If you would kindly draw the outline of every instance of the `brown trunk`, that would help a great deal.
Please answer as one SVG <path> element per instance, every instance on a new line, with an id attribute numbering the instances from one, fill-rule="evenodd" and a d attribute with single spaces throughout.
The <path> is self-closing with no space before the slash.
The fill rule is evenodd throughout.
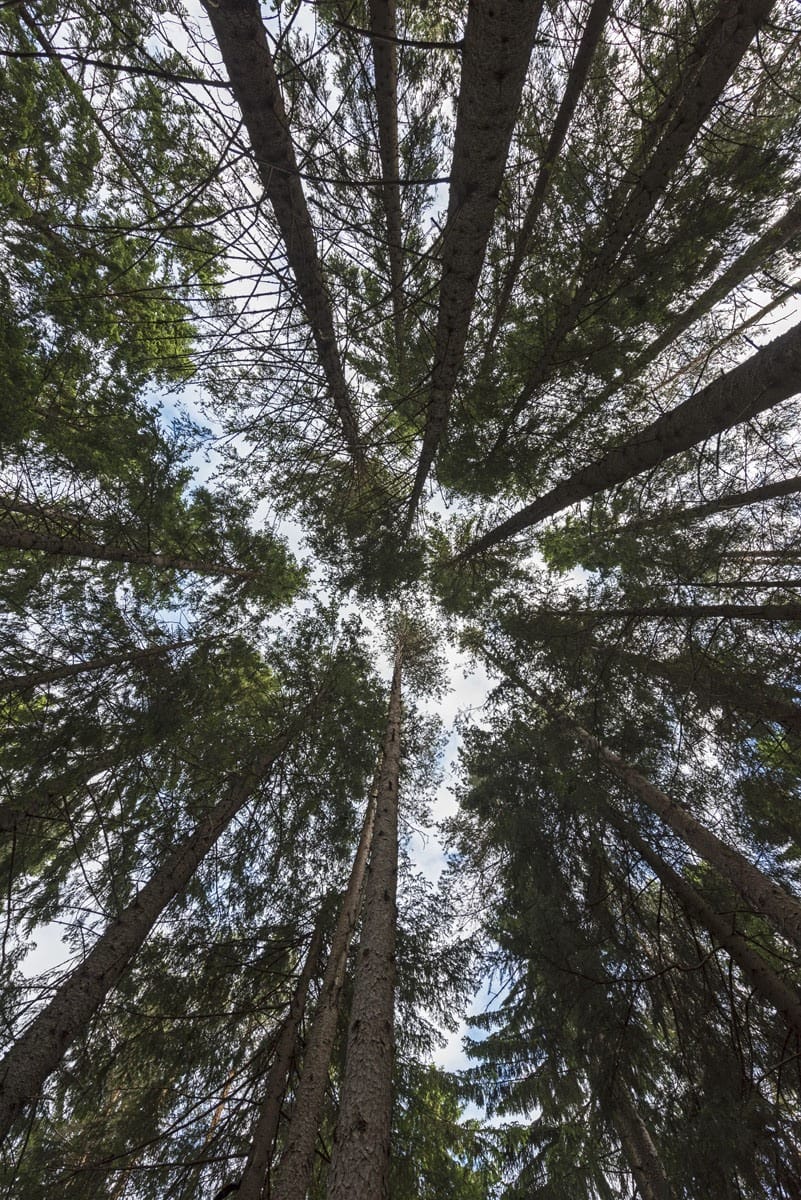
<path id="1" fill-rule="evenodd" d="M 399 179 L 400 175 L 397 112 L 398 105 L 397 84 L 396 7 L 395 0 L 371 0 L 370 8 L 375 90 L 382 182 L 381 191 L 387 226 L 387 242 L 396 357 L 399 376 L 403 378 L 404 336 L 403 257 L 402 216 Z"/>
<path id="2" fill-rule="evenodd" d="M 754 417 L 797 393 L 801 376 L 801 327 L 800 323 L 760 349 L 752 356 L 646 427 L 626 442 L 609 450 L 597 461 L 585 467 L 472 543 L 459 557 L 468 558 L 595 494 L 627 481 L 658 466 L 700 442 Z"/>
<path id="3" fill-rule="evenodd" d="M 734 930 L 731 922 L 714 911 L 698 891 L 641 838 L 631 824 L 610 807 L 607 811 L 610 822 L 650 867 L 658 879 L 677 897 L 686 913 L 700 923 L 738 966 L 743 976 L 756 993 L 773 1006 L 791 1029 L 801 1037 L 801 998 L 796 991 L 782 980 L 745 938 Z"/>
<path id="4" fill-rule="evenodd" d="M 250 140 L 259 175 L 279 226 L 289 266 L 292 271 L 351 458 L 356 465 L 363 465 L 364 455 L 337 345 L 331 302 L 325 285 L 309 211 L 303 189 L 283 101 L 257 0 L 208 0 L 205 6 Z"/>
<path id="5" fill-rule="evenodd" d="M 494 344 L 504 319 L 516 281 L 529 250 L 529 244 L 539 219 L 552 176 L 554 165 L 561 151 L 596 50 L 601 38 L 612 4 L 612 0 L 594 0 L 573 62 L 570 69 L 562 99 L 538 172 L 532 193 L 501 288 L 479 375 L 484 376 Z"/>
<path id="6" fill-rule="evenodd" d="M 190 641 L 182 640 L 154 647 L 110 655 L 20 676 L 10 676 L 0 680 L 0 694 L 25 690 L 82 674 L 106 669 L 110 667 L 130 663 L 137 663 L 194 644 Z"/>
<path id="7" fill-rule="evenodd" d="M 675 88 L 665 99 L 644 132 L 642 150 L 621 181 L 607 207 L 609 225 L 601 247 L 580 270 L 578 285 L 551 329 L 542 352 L 530 370 L 519 399 L 515 403 L 491 454 L 496 455 L 517 419 L 553 371 L 559 350 L 593 294 L 608 292 L 610 272 L 635 233 L 643 228 L 685 155 L 762 25 L 768 19 L 775 0 L 721 0 L 718 11 L 705 27 L 698 42 L 683 63 Z"/>
<path id="8" fill-rule="evenodd" d="M 0 1063 L 0 1140 L 5 1137 L 16 1118 L 28 1104 L 36 1099 L 46 1078 L 56 1069 L 74 1040 L 79 1036 L 121 976 L 171 901 L 183 891 L 200 862 L 253 792 L 290 741 L 286 733 L 274 741 L 252 768 L 235 778 L 225 795 L 197 825 L 191 835 L 176 847 L 124 911 L 107 927 L 83 962 L 64 981 Z"/>
<path id="9" fill-rule="evenodd" d="M 642 1200 L 671 1200 L 672 1194 L 661 1160 L 648 1130 L 631 1099 L 625 1084 L 618 1082 L 615 1087 L 612 1102 L 612 1112 L 614 1124 L 620 1137 L 621 1145 L 632 1172 Z"/>
<path id="10" fill-rule="evenodd" d="M 448 216 L 441 249 L 442 271 L 431 387 L 422 444 L 406 525 L 410 527 L 441 438 L 446 430 L 452 397 L 462 363 L 475 298 L 541 9 L 541 0 L 471 0 L 467 15 L 450 184 Z"/>
<path id="11" fill-rule="evenodd" d="M 365 891 L 362 931 L 357 956 L 344 1077 L 327 1188 L 328 1200 L 385 1200 L 388 1195 L 394 1054 L 394 1014 L 397 868 L 398 862 L 398 787 L 400 763 L 402 645 L 396 653 L 379 785 L 373 842 Z"/>
<path id="12" fill-rule="evenodd" d="M 305 1200 L 311 1184 L 316 1142 L 321 1124 L 329 1067 L 335 1041 L 348 952 L 361 907 L 364 879 L 373 837 L 379 781 L 377 779 L 370 795 L 360 838 L 342 905 L 335 928 L 320 995 L 307 1040 L 302 1070 L 295 1094 L 293 1109 L 271 1193 L 275 1200 Z"/>
<path id="13" fill-rule="evenodd" d="M 318 919 L 310 944 L 309 949 L 286 1016 L 277 1039 L 272 1063 L 268 1074 L 248 1156 L 237 1192 L 237 1200 L 260 1200 L 269 1168 L 279 1124 L 282 1102 L 297 1042 L 298 1032 L 305 1007 L 310 980 L 318 969 L 322 945 L 321 923 Z"/>
<path id="14" fill-rule="evenodd" d="M 0 550 L 40 551 L 48 555 L 90 559 L 103 562 L 119 562 L 208 575 L 220 575 L 237 578 L 252 579 L 258 577 L 258 572 L 228 567 L 223 565 L 118 547 L 79 538 L 32 532 L 4 522 L 0 522 Z"/>

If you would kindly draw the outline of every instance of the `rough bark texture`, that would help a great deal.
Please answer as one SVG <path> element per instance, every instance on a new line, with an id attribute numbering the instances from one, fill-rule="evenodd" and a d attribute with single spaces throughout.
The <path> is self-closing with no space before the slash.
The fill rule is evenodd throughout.
<path id="1" fill-rule="evenodd" d="M 625 1084 L 617 1083 L 612 1102 L 613 1118 L 625 1156 L 629 1164 L 642 1200 L 672 1200 L 672 1194 L 660 1157 L 648 1130 L 631 1100 Z"/>
<path id="2" fill-rule="evenodd" d="M 514 287 L 528 252 L 530 242 L 541 213 L 544 200 L 549 188 L 554 165 L 561 151 L 580 96 L 586 82 L 590 67 L 612 5 L 612 0 L 594 0 L 573 62 L 568 75 L 564 92 L 538 172 L 536 180 L 501 288 L 491 329 L 487 339 L 487 347 L 479 374 L 482 375 L 508 308 Z"/>
<path id="3" fill-rule="evenodd" d="M 461 557 L 469 557 L 501 542 L 580 501 L 650 470 L 700 442 L 751 418 L 794 395 L 801 389 L 801 328 L 798 324 L 672 410 L 664 414 L 622 445 L 612 448 L 597 461 L 585 467 L 472 543 Z"/>
<path id="4" fill-rule="evenodd" d="M 783 935 L 801 950 L 801 903 L 763 873 L 742 853 L 722 841 L 681 806 L 627 762 L 571 718 L 547 705 L 542 705 L 574 732 L 581 742 L 598 754 L 605 765 L 624 783 L 670 828 L 695 852 L 730 882 L 735 889 L 757 912 L 772 921 Z"/>
<path id="5" fill-rule="evenodd" d="M 403 246 L 398 129 L 396 7 L 395 0 L 370 0 L 371 35 L 382 181 L 381 194 L 387 226 L 387 240 L 395 346 L 399 372 L 402 376 L 404 349 Z"/>
<path id="6" fill-rule="evenodd" d="M 257 572 L 202 561 L 140 551 L 73 537 L 27 531 L 11 524 L 0 522 L 0 549 L 13 550 L 33 550 L 56 556 L 92 559 L 99 561 L 120 562 L 201 574 L 253 579 L 257 577 Z"/>
<path id="7" fill-rule="evenodd" d="M 276 217 L 289 262 L 351 458 L 357 465 L 363 465 L 364 455 L 336 341 L 332 307 L 323 278 L 311 220 L 300 177 L 280 88 L 257 0 L 208 0 L 205 6 L 248 134 L 261 180 Z"/>
<path id="8" fill-rule="evenodd" d="M 493 453 L 505 439 L 508 430 L 552 372 L 558 352 L 594 293 L 604 293 L 611 269 L 635 233 L 643 228 L 688 150 L 772 8 L 775 0 L 722 0 L 717 13 L 706 26 L 694 50 L 686 58 L 674 91 L 667 96 L 647 127 L 639 155 L 620 182 L 607 208 L 614 217 L 597 252 L 580 273 L 580 281 L 550 332 L 540 357 L 533 365 Z"/>
<path id="9" fill-rule="evenodd" d="M 79 1036 L 121 976 L 170 902 L 183 891 L 200 862 L 245 802 L 287 744 L 289 735 L 283 735 L 264 751 L 255 766 L 235 779 L 222 799 L 199 822 L 190 836 L 177 846 L 125 910 L 107 927 L 83 962 L 65 979 L 49 1002 L 17 1040 L 0 1063 L 0 1140 L 6 1136 L 10 1127 L 26 1105 L 36 1099 L 46 1078 L 56 1069 L 73 1041 Z"/>
<path id="10" fill-rule="evenodd" d="M 154 647 L 101 657 L 20 676 L 10 676 L 0 680 L 0 694 L 18 691 L 22 691 L 86 673 L 103 670 L 113 666 L 141 662 L 153 657 L 157 657 L 192 644 L 190 641 L 182 640 Z"/>
<path id="11" fill-rule="evenodd" d="M 801 1037 L 801 998 L 795 990 L 783 981 L 746 939 L 733 928 L 732 922 L 714 911 L 700 893 L 641 838 L 631 824 L 610 808 L 608 812 L 610 822 L 650 867 L 656 876 L 679 900 L 685 912 L 700 923 L 708 932 L 716 943 L 726 951 L 737 965 L 750 986 L 777 1011 L 791 1029 Z"/>
<path id="12" fill-rule="evenodd" d="M 364 880 L 373 837 L 379 779 L 371 792 L 351 873 L 334 932 L 319 999 L 307 1040 L 302 1070 L 295 1093 L 294 1106 L 284 1141 L 284 1148 L 270 1193 L 274 1200 L 305 1200 L 311 1183 L 316 1143 L 322 1119 L 329 1067 L 335 1041 L 348 952 L 361 906 Z"/>
<path id="13" fill-rule="evenodd" d="M 447 222 L 441 250 L 442 268 L 431 387 L 420 456 L 410 502 L 408 524 L 412 522 L 438 446 L 447 426 L 452 396 L 462 363 L 474 303 L 541 9 L 541 0 L 470 0 L 466 25 L 450 185 Z"/>
<path id="14" fill-rule="evenodd" d="M 278 1036 L 260 1107 L 246 1164 L 236 1193 L 238 1200 L 260 1200 L 267 1176 L 280 1118 L 282 1102 L 297 1042 L 299 1028 L 305 1007 L 310 980 L 318 969 L 322 945 L 322 929 L 319 921 L 313 933 L 307 954 L 290 1003 L 289 1009 Z"/>
<path id="15" fill-rule="evenodd" d="M 388 1193 L 394 1052 L 394 1014 L 397 868 L 398 864 L 398 786 L 400 761 L 402 648 L 397 648 L 379 783 L 372 851 L 366 884 L 361 938 L 358 949 L 348 1036 L 346 1066 L 328 1181 L 327 1200 L 386 1200 Z"/>

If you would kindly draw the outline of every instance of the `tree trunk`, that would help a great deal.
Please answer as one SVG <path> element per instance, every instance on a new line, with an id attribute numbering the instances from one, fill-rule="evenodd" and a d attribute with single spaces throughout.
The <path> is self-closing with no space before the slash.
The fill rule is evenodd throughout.
<path id="1" fill-rule="evenodd" d="M 361 906 L 365 873 L 372 843 L 379 783 L 377 778 L 369 798 L 359 842 L 347 887 L 334 932 L 319 999 L 307 1040 L 302 1070 L 295 1093 L 294 1104 L 271 1194 L 275 1200 L 305 1200 L 311 1184 L 316 1141 L 321 1124 L 329 1067 L 335 1041 L 349 948 Z"/>
<path id="2" fill-rule="evenodd" d="M 684 525 L 706 517 L 801 492 L 801 475 L 796 475 L 775 483 L 765 484 L 739 492 L 729 493 L 699 504 L 673 507 L 652 515 L 635 519 L 613 531 L 615 535 L 632 533 L 670 525 Z"/>
<path id="3" fill-rule="evenodd" d="M 642 1200 L 671 1200 L 672 1194 L 664 1168 L 651 1136 L 630 1097 L 625 1084 L 617 1082 L 612 1100 L 612 1111 L 613 1121 L 619 1135 L 624 1154 L 629 1164 Z"/>
<path id="4" fill-rule="evenodd" d="M 0 550 L 40 551 L 53 556 L 91 559 L 103 562 L 119 562 L 208 575 L 220 575 L 237 578 L 254 579 L 258 577 L 259 572 L 229 567 L 224 565 L 119 547 L 73 537 L 32 532 L 4 522 L 0 522 Z"/>
<path id="5" fill-rule="evenodd" d="M 272 1155 L 280 1118 L 282 1102 L 297 1042 L 298 1032 L 305 1006 L 310 980 L 318 969 L 322 945 L 322 922 L 318 920 L 310 944 L 309 949 L 286 1016 L 277 1039 L 273 1060 L 268 1074 L 248 1156 L 237 1192 L 237 1200 L 260 1200 Z"/>
<path id="6" fill-rule="evenodd" d="M 403 244 L 397 111 L 398 107 L 397 86 L 396 0 L 370 0 L 370 15 L 380 158 L 382 178 L 382 197 L 387 226 L 387 242 L 395 347 L 399 376 L 403 379 L 404 336 Z"/>
<path id="7" fill-rule="evenodd" d="M 540 0 L 470 0 L 466 25 L 451 174 L 448 214 L 441 252 L 442 270 L 431 386 L 421 450 L 410 502 L 406 526 L 410 528 L 440 441 L 446 430 L 452 397 L 462 363 L 475 298 L 542 5 Z"/>
<path id="8" fill-rule="evenodd" d="M 208 0 L 205 5 L 234 94 L 248 132 L 258 172 L 278 223 L 287 257 L 311 331 L 351 459 L 358 467 L 364 464 L 364 453 L 336 341 L 332 306 L 326 287 L 279 84 L 257 0 Z"/>
<path id="9" fill-rule="evenodd" d="M 699 620 L 711 618 L 727 618 L 766 621 L 801 621 L 801 605 L 789 603 L 775 604 L 743 604 L 721 603 L 717 604 L 694 604 L 654 605 L 628 608 L 597 610 L 584 610 L 569 614 L 591 619 L 598 622 L 623 618 L 658 618 Z"/>
<path id="10" fill-rule="evenodd" d="M 0 680 L 0 694 L 23 691 L 46 684 L 86 673 L 103 670 L 110 667 L 130 663 L 136 663 L 192 645 L 190 640 L 181 640 L 145 649 L 134 649 L 124 653 L 110 655 L 20 676 L 10 676 Z"/>
<path id="11" fill-rule="evenodd" d="M 479 378 L 485 374 L 492 351 L 506 313 L 516 281 L 528 253 L 530 242 L 541 213 L 544 200 L 550 184 L 554 165 L 561 151 L 580 96 L 586 82 L 594 55 L 601 38 L 612 4 L 612 0 L 594 0 L 573 62 L 568 75 L 563 95 L 543 157 L 521 227 L 515 240 L 514 250 L 502 284 L 492 325 L 487 340 L 483 360 L 478 372 Z"/>
<path id="12" fill-rule="evenodd" d="M 609 450 L 597 461 L 585 467 L 472 543 L 458 558 L 469 558 L 589 497 L 651 470 L 698 443 L 752 418 L 796 394 L 801 386 L 801 324 L 798 324 L 672 410 L 664 414 L 627 441 Z"/>
<path id="13" fill-rule="evenodd" d="M 650 867 L 658 879 L 677 897 L 687 914 L 698 921 L 729 955 L 753 990 L 771 1005 L 795 1033 L 801 1036 L 801 998 L 796 991 L 782 980 L 746 939 L 732 928 L 732 923 L 713 910 L 700 893 L 641 838 L 633 826 L 612 808 L 608 806 L 607 813 L 610 822 Z"/>
<path id="14" fill-rule="evenodd" d="M 328 1200 L 386 1200 L 388 1194 L 394 1053 L 394 1013 L 397 869 L 398 859 L 398 785 L 400 765 L 402 643 L 396 652 L 369 870 L 366 883 L 362 932 L 358 950 L 348 1036 L 346 1064 L 327 1188 Z"/>
<path id="15" fill-rule="evenodd" d="M 29 792 L 0 805 L 0 832 L 10 832 L 23 819 L 35 819 L 47 815 L 55 801 L 80 787 L 84 787 L 91 777 L 120 763 L 127 756 L 125 751 L 118 747 L 112 750 L 93 756 L 60 775 L 49 777 L 38 783 Z M 76 769 L 79 773 L 76 779 Z"/>
<path id="16" fill-rule="evenodd" d="M 670 180 L 758 32 L 769 16 L 775 0 L 722 0 L 717 12 L 707 24 L 695 46 L 684 62 L 674 89 L 667 95 L 644 132 L 642 148 L 621 181 L 606 209 L 614 218 L 599 249 L 580 270 L 578 283 L 546 339 L 546 344 L 528 374 L 522 390 L 490 454 L 495 457 L 516 420 L 554 369 L 557 353 L 593 294 L 608 292 L 610 272 L 634 234 L 644 226 L 665 191 Z"/>
<path id="17" fill-rule="evenodd" d="M 234 779 L 223 798 L 198 823 L 193 832 L 169 854 L 164 862 L 124 911 L 107 927 L 83 962 L 75 968 L 0 1062 L 0 1140 L 5 1137 L 14 1121 L 27 1104 L 35 1100 L 48 1076 L 56 1069 L 74 1040 L 79 1036 L 119 979 L 171 901 L 183 891 L 201 861 L 290 742 L 288 733 L 276 739 L 251 768 Z"/>

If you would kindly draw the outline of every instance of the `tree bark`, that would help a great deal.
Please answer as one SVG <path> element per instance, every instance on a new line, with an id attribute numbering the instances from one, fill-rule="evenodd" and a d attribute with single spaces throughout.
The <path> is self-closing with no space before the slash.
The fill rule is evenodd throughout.
<path id="1" fill-rule="evenodd" d="M 0 1062 L 0 1140 L 5 1137 L 17 1116 L 39 1095 L 41 1087 L 114 987 L 171 901 L 183 891 L 201 861 L 290 742 L 288 733 L 276 738 L 251 768 L 234 779 L 223 798 L 198 823 L 193 832 L 169 854 L 163 864 L 122 913 L 105 930 L 83 962 L 75 968 Z"/>
<path id="2" fill-rule="evenodd" d="M 469 558 L 589 497 L 633 478 L 658 466 L 700 442 L 754 417 L 797 393 L 801 387 L 801 324 L 798 324 L 672 410 L 664 414 L 627 441 L 609 450 L 597 461 L 585 467 L 472 543 L 458 558 Z"/>
<path id="3" fill-rule="evenodd" d="M 771 1005 L 795 1033 L 801 1036 L 801 999 L 795 989 L 784 982 L 745 938 L 732 927 L 732 923 L 713 910 L 700 893 L 641 838 L 633 826 L 610 806 L 606 809 L 610 822 L 648 865 L 668 890 L 674 894 L 688 915 L 698 921 L 708 932 L 715 942 L 727 952 L 753 990 Z"/>
<path id="4" fill-rule="evenodd" d="M 311 1184 L 316 1141 L 321 1124 L 329 1067 L 335 1041 L 348 952 L 361 907 L 365 873 L 372 843 L 380 778 L 376 780 L 369 798 L 360 838 L 350 876 L 335 928 L 320 995 L 307 1040 L 302 1070 L 295 1093 L 294 1104 L 271 1194 L 275 1200 L 305 1200 Z"/>
<path id="5" fill-rule="evenodd" d="M 652 1138 L 629 1095 L 626 1085 L 619 1082 L 615 1086 L 612 1101 L 613 1121 L 619 1135 L 624 1154 L 629 1164 L 642 1200 L 671 1200 L 672 1194 L 664 1168 Z"/>
<path id="6" fill-rule="evenodd" d="M 388 1197 L 394 1053 L 394 1014 L 397 869 L 398 865 L 398 786 L 400 766 L 402 646 L 397 645 L 381 769 L 371 859 L 365 888 L 364 913 L 355 974 L 348 1038 L 346 1064 L 327 1188 L 328 1200 L 384 1200 Z"/>
<path id="7" fill-rule="evenodd" d="M 135 649 L 120 654 L 104 656 L 25 675 L 10 676 L 0 680 L 0 694 L 22 691 L 86 673 L 103 670 L 113 666 L 144 661 L 193 644 L 190 640 L 182 640 L 144 649 Z"/>
<path id="8" fill-rule="evenodd" d="M 370 20 L 382 185 L 381 192 L 387 226 L 387 240 L 395 348 L 399 376 L 403 378 L 404 337 L 403 245 L 397 110 L 398 106 L 397 83 L 396 0 L 370 0 Z"/>
<path id="9" fill-rule="evenodd" d="M 711 618 L 725 618 L 767 621 L 801 621 L 801 605 L 789 603 L 775 604 L 743 604 L 721 603 L 717 604 L 690 604 L 660 605 L 592 611 L 584 610 L 569 615 L 589 618 L 598 622 L 623 618 L 658 618 L 699 620 Z"/>
<path id="10" fill-rule="evenodd" d="M 683 525 L 710 516 L 801 492 L 801 475 L 794 475 L 785 480 L 773 483 L 765 484 L 738 492 L 728 493 L 707 501 L 695 505 L 675 506 L 649 516 L 634 519 L 614 531 L 615 535 L 633 533 L 655 527 L 659 528 L 670 525 Z"/>
<path id="11" fill-rule="evenodd" d="M 299 173 L 285 108 L 257 0 L 205 0 L 205 5 L 235 97 L 247 129 L 260 179 L 273 209 L 289 262 L 351 459 L 358 467 L 364 466 L 364 453 L 337 345 L 332 306 L 325 284 L 310 216 Z"/>
<path id="12" fill-rule="evenodd" d="M 476 294 L 540 14 L 542 0 L 471 0 L 468 8 L 450 184 L 448 216 L 441 250 L 442 268 L 431 387 L 419 460 L 409 506 L 407 529 L 411 525 L 439 444 L 446 430 L 453 393 L 461 367 Z"/>
<path id="13" fill-rule="evenodd" d="M 93 559 L 97 561 L 118 562 L 207 575 L 219 575 L 236 578 L 256 579 L 259 572 L 229 567 L 224 565 L 119 547 L 80 538 L 32 532 L 8 523 L 0 522 L 0 550 L 40 551 L 51 556 Z"/>
<path id="14" fill-rule="evenodd" d="M 577 322 L 579 316 L 594 293 L 608 290 L 608 280 L 615 263 L 634 234 L 642 228 L 665 191 L 670 180 L 758 32 L 769 16 L 775 0 L 721 0 L 717 13 L 708 22 L 697 43 L 684 62 L 675 88 L 663 101 L 644 133 L 643 144 L 638 156 L 617 187 L 606 209 L 612 220 L 600 248 L 580 272 L 580 280 L 549 333 L 543 350 L 530 370 L 522 390 L 490 455 L 496 455 L 516 420 L 553 371 L 558 350 Z"/>
<path id="15" fill-rule="evenodd" d="M 587 79 L 592 61 L 601 38 L 612 4 L 612 0 L 594 0 L 582 36 L 568 75 L 563 95 L 543 157 L 521 227 L 517 235 L 512 257 L 503 281 L 481 366 L 478 372 L 479 378 L 485 374 L 494 345 L 506 314 L 515 284 L 528 253 L 529 247 L 551 180 L 554 166 L 560 154 L 579 99 Z"/>
<path id="16" fill-rule="evenodd" d="M 237 1200 L 260 1200 L 267 1175 L 280 1120 L 281 1106 L 297 1042 L 298 1032 L 305 1007 L 310 980 L 318 969 L 322 946 L 322 927 L 319 919 L 312 936 L 306 958 L 276 1043 L 273 1060 L 268 1074 L 248 1156 L 237 1192 Z"/>

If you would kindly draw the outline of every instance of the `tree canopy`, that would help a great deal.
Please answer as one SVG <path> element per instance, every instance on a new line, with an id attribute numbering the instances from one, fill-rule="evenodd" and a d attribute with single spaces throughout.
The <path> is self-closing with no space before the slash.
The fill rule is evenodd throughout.
<path id="1" fill-rule="evenodd" d="M 108 5 L 0 3 L 0 631 L 0 856 L 4 910 L 0 966 L 0 1190 L 10 1200 L 346 1200 L 623 1200 L 791 1200 L 801 1194 L 801 499 L 801 275 L 801 25 L 794 0 L 285 0 L 166 0 Z M 450 727 L 439 717 L 457 658 L 490 686 Z M 469 1066 L 448 1069 L 435 1056 L 467 1017 Z M 422 869 L 421 836 L 445 848 L 437 870 Z M 454 800 L 444 818 L 439 790 L 447 766 Z"/>

